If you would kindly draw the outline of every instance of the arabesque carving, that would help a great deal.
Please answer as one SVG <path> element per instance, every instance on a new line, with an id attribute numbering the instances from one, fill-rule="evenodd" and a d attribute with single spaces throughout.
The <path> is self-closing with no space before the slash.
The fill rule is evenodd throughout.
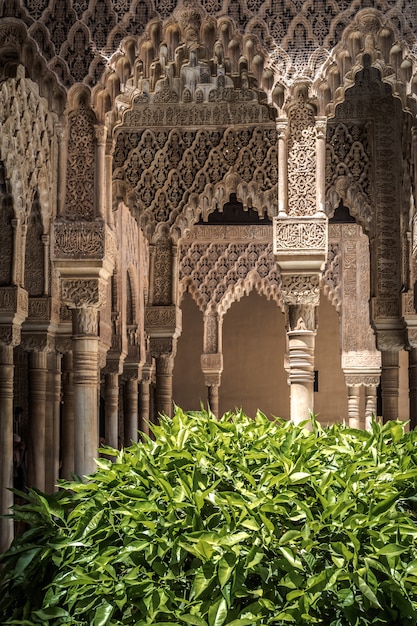
<path id="1" fill-rule="evenodd" d="M 294 275 L 290 274 L 284 274 L 281 276 L 282 284 L 282 295 L 284 303 L 289 306 L 300 305 L 309 305 L 318 306 L 320 295 L 320 274 L 298 274 Z"/>
<path id="2" fill-rule="evenodd" d="M 54 224 L 54 257 L 62 259 L 68 258 L 70 259 L 101 258 L 105 255 L 106 232 L 106 227 L 105 223 L 96 221 L 92 222 L 82 221 L 68 221 L 56 220 Z"/>
<path id="3" fill-rule="evenodd" d="M 61 283 L 61 293 L 63 302 L 71 308 L 87 308 L 100 307 L 105 301 L 106 291 L 106 287 L 103 281 L 99 279 L 63 279 Z"/>
<path id="4" fill-rule="evenodd" d="M 201 311 L 212 309 L 224 314 L 234 301 L 240 300 L 243 295 L 255 288 L 260 292 L 279 303 L 281 302 L 279 272 L 273 256 L 271 243 L 263 242 L 253 238 L 257 227 L 236 227 L 236 231 L 229 229 L 228 234 L 234 242 L 233 231 L 242 238 L 235 243 L 224 241 L 226 235 L 222 227 L 208 227 L 215 240 L 211 243 L 189 237 L 180 242 L 179 251 L 180 262 L 179 271 L 180 296 L 188 289 Z M 194 235 L 204 237 L 205 226 Z M 243 238 L 246 232 L 248 239 Z M 269 226 L 270 238 L 272 233 Z"/>

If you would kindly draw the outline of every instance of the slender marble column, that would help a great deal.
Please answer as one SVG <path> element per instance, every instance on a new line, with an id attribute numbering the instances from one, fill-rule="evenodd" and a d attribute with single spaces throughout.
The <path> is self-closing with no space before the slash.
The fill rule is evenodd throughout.
<path id="1" fill-rule="evenodd" d="M 46 487 L 45 478 L 45 462 L 46 406 L 47 364 L 47 352 L 37 351 L 29 353 L 29 430 L 28 453 L 28 480 L 30 485 L 44 492 Z"/>
<path id="2" fill-rule="evenodd" d="M 98 404 L 97 400 L 98 388 L 98 352 L 97 319 L 98 313 L 96 307 L 86 307 L 88 308 L 73 309 L 73 370 L 75 445 L 75 473 L 81 477 L 94 472 L 96 468 L 95 459 L 97 455 L 99 434 L 98 423 Z"/>
<path id="3" fill-rule="evenodd" d="M 8 515 L 13 504 L 13 494 L 10 490 L 13 486 L 13 378 L 14 374 L 13 353 L 13 346 L 5 345 L 0 344 L 0 461 L 0 515 Z M 9 546 L 13 538 L 13 520 L 0 517 L 0 553 L 4 552 Z"/>
<path id="4" fill-rule="evenodd" d="M 124 445 L 128 446 L 138 441 L 138 382 L 137 378 L 126 380 L 124 387 Z"/>
<path id="5" fill-rule="evenodd" d="M 106 444 L 116 449 L 118 446 L 118 419 L 119 397 L 119 375 L 116 373 L 110 373 L 105 375 L 105 436 Z"/>
<path id="6" fill-rule="evenodd" d="M 277 122 L 278 142 L 278 206 L 279 216 L 287 215 L 288 187 L 288 157 L 287 136 L 286 134 L 288 126 L 288 120 L 280 120 Z"/>
<path id="7" fill-rule="evenodd" d="M 410 429 L 413 429 L 417 427 L 417 348 L 411 348 L 409 352 L 409 409 L 410 425 Z"/>
<path id="8" fill-rule="evenodd" d="M 316 212 L 322 214 L 324 217 L 325 199 L 325 188 L 326 178 L 325 174 L 326 158 L 326 118 L 317 118 L 316 121 L 316 194 Z"/>
<path id="9" fill-rule="evenodd" d="M 157 357 L 156 360 L 156 409 L 157 415 L 163 413 L 170 417 L 172 416 L 173 405 L 172 404 L 172 386 L 173 364 L 173 356 L 170 354 L 165 354 Z"/>
<path id="10" fill-rule="evenodd" d="M 49 494 L 57 490 L 57 481 L 59 477 L 60 431 L 60 404 L 61 382 L 61 355 L 52 353 L 48 354 L 48 368 L 47 379 L 46 402 L 45 443 L 45 453 L 46 457 L 45 470 L 45 489 Z"/>
<path id="11" fill-rule="evenodd" d="M 348 412 L 349 426 L 352 428 L 360 429 L 360 388 L 357 386 L 348 386 Z"/>
<path id="12" fill-rule="evenodd" d="M 367 385 L 365 388 L 365 428 L 369 431 L 372 418 L 372 416 L 377 417 L 377 387 L 374 385 Z"/>
<path id="13" fill-rule="evenodd" d="M 397 420 L 399 416 L 398 411 L 399 387 L 399 353 L 395 350 L 382 350 L 382 369 L 381 378 L 382 400 L 382 416 L 384 422 L 391 420 Z"/>
<path id="14" fill-rule="evenodd" d="M 106 188 L 105 184 L 106 176 L 106 147 L 107 127 L 103 125 L 95 125 L 95 131 L 97 146 L 96 173 L 95 197 L 96 199 L 96 206 L 95 210 L 96 216 L 106 219 L 106 207 L 105 194 Z"/>
<path id="15" fill-rule="evenodd" d="M 217 385 L 212 385 L 208 387 L 208 400 L 209 406 L 213 414 L 218 418 L 219 416 L 219 386 Z"/>
<path id="16" fill-rule="evenodd" d="M 62 466 L 61 473 L 63 478 L 70 479 L 74 471 L 74 399 L 73 388 L 73 357 L 72 352 L 66 352 L 63 357 L 63 394 L 62 417 Z"/>
<path id="17" fill-rule="evenodd" d="M 142 369 L 142 379 L 140 383 L 139 406 L 139 430 L 146 434 L 149 434 L 150 410 L 150 383 L 151 385 L 150 374 L 146 375 Z"/>
<path id="18" fill-rule="evenodd" d="M 315 331 L 305 330 L 288 331 L 289 380 L 290 384 L 290 416 L 292 421 L 298 423 L 309 418 L 310 412 L 314 412 L 314 367 Z"/>

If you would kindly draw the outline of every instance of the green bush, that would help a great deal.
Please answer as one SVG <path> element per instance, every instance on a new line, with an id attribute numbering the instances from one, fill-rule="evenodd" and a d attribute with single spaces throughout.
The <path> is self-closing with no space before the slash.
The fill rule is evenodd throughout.
<path id="1" fill-rule="evenodd" d="M 61 483 L 62 490 L 50 497 L 31 490 L 27 504 L 17 508 L 14 516 L 28 527 L 1 559 L 0 624 L 98 626 L 113 625 L 250 626 L 259 624 L 344 626 L 417 624 L 417 526 L 416 522 L 417 432 L 405 433 L 401 422 L 373 423 L 371 433 L 337 425 L 322 429 L 313 417 L 310 428 L 279 420 L 271 422 L 260 412 L 253 421 L 240 412 L 223 416 L 219 421 L 204 411 L 186 414 L 178 408 L 173 419 L 164 418 L 154 430 L 155 440 L 148 439 L 121 452 L 107 450 L 114 460 L 98 459 L 98 470 L 84 482 Z"/>

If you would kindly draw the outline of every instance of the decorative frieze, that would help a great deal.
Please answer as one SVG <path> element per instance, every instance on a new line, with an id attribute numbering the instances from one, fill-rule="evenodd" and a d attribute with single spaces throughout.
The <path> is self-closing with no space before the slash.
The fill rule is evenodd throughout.
<path id="1" fill-rule="evenodd" d="M 328 238 L 327 217 L 319 217 L 295 218 L 276 216 L 273 221 L 273 249 L 276 260 L 282 270 L 287 270 L 291 272 L 300 271 L 320 271 L 326 261 L 328 244 Z"/>
<path id="2" fill-rule="evenodd" d="M 54 243 L 53 254 L 53 258 L 58 259 L 84 259 L 103 258 L 105 253 L 106 241 L 106 224 L 102 221 L 86 222 L 88 221 L 67 221 L 57 220 L 53 227 Z"/>
<path id="3" fill-rule="evenodd" d="M 211 354 L 205 353 L 201 355 L 201 368 L 204 374 L 216 373 L 221 373 L 223 370 L 223 353 L 213 353 Z"/>
<path id="4" fill-rule="evenodd" d="M 4 314 L 17 313 L 22 319 L 28 316 L 28 294 L 26 290 L 19 286 L 15 285 L 10 286 L 0 287 L 0 319 L 4 318 Z"/>
<path id="5" fill-rule="evenodd" d="M 167 334 L 167 333 L 178 336 L 181 331 L 181 311 L 178 307 L 172 306 L 148 306 L 145 310 L 145 329 L 147 333 L 153 336 L 157 336 L 159 334 Z"/>

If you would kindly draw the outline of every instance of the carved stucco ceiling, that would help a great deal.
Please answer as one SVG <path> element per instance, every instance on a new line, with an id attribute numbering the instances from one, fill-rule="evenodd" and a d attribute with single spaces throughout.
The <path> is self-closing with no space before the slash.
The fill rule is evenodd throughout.
<path id="1" fill-rule="evenodd" d="M 67 87 L 78 82 L 94 85 L 99 81 L 109 58 L 117 49 L 124 38 L 130 36 L 138 37 L 143 33 L 150 20 L 168 20 L 180 3 L 174 0 L 4 0 L 0 5 L 0 18 L 16 18 L 24 22 L 31 38 L 35 40 L 50 69 L 56 73 L 61 83 Z M 269 55 L 270 63 L 279 71 L 288 76 L 297 76 L 308 68 L 313 72 L 324 62 L 339 39 L 342 32 L 362 8 L 375 8 L 388 18 L 397 30 L 397 38 L 406 42 L 411 50 L 417 53 L 417 1 L 411 0 L 201 0 L 200 5 L 208 16 L 219 18 L 223 16 L 232 20 L 239 33 L 255 35 Z M 182 5 L 195 6 L 197 0 L 182 0 Z"/>

